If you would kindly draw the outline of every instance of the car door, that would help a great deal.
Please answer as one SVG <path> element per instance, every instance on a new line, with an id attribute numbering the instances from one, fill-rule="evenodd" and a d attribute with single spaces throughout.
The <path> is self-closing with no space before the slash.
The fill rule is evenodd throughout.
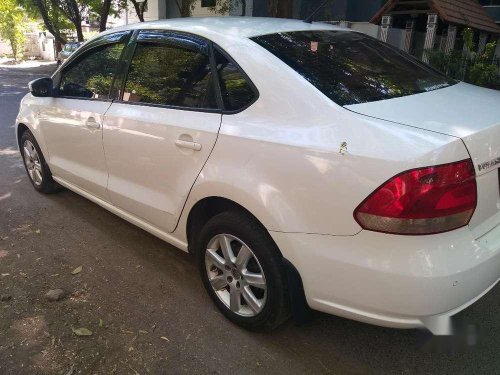
<path id="1" fill-rule="evenodd" d="M 40 127 L 48 149 L 49 165 L 54 176 L 80 188 L 104 200 L 108 200 L 106 190 L 108 178 L 102 140 L 102 126 L 103 116 L 111 104 L 109 95 L 120 57 L 128 37 L 129 32 L 121 32 L 108 35 L 98 39 L 69 61 L 54 77 L 55 91 L 55 97 L 51 98 L 47 106 L 41 107 L 38 116 Z"/>
<path id="2" fill-rule="evenodd" d="M 189 192 L 215 144 L 221 122 L 220 100 L 213 75 L 212 60 L 209 42 L 192 35 L 163 31 L 145 30 L 138 33 L 133 50 L 129 49 L 130 56 L 128 74 L 120 91 L 118 100 L 113 103 L 105 116 L 103 139 L 109 175 L 108 192 L 111 202 L 118 207 L 163 231 L 170 232 L 174 230 Z"/>

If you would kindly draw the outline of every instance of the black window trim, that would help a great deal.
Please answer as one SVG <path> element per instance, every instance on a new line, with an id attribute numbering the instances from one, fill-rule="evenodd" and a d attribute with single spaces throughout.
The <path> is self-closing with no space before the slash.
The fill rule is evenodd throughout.
<path id="1" fill-rule="evenodd" d="M 259 99 L 260 94 L 257 88 L 250 78 L 235 60 L 222 48 L 210 40 L 199 35 L 187 32 L 167 29 L 136 29 L 133 32 L 122 54 L 119 64 L 119 69 L 111 88 L 110 97 L 114 103 L 161 108 L 206 113 L 216 113 L 224 115 L 233 115 L 244 111 L 254 104 Z M 138 41 L 138 37 L 141 31 L 158 31 L 166 34 L 183 35 L 208 43 L 208 51 L 214 84 L 215 92 L 218 108 L 202 108 L 178 106 L 172 105 L 150 103 L 123 101 L 124 89 L 136 47 L 138 43 L 164 43 L 168 44 L 168 41 L 159 39 Z M 219 52 L 231 63 L 235 66 L 245 79 L 254 93 L 254 99 L 241 109 L 231 111 L 224 108 L 221 89 L 220 88 L 220 78 L 216 68 L 214 52 L 215 48 Z M 114 84 L 119 80 L 118 87 Z M 118 96 L 116 91 L 120 93 Z"/>
<path id="2" fill-rule="evenodd" d="M 121 41 L 110 41 L 105 38 L 115 33 L 114 33 L 107 34 L 92 41 L 84 45 L 77 53 L 73 53 L 70 57 L 52 76 L 54 87 L 54 91 L 55 93 L 54 98 L 90 101 L 113 102 L 112 91 L 117 77 L 120 71 L 120 66 L 122 62 L 127 46 L 130 41 L 132 34 L 132 30 L 129 30 L 126 34 L 125 39 Z M 59 95 L 59 87 L 63 71 L 72 66 L 73 62 L 79 60 L 77 59 L 91 51 L 104 46 L 119 44 L 121 43 L 125 44 L 119 58 L 113 77 L 110 89 L 108 93 L 108 98 L 90 98 Z M 123 31 L 117 33 L 124 33 Z"/>
<path id="3" fill-rule="evenodd" d="M 235 110 L 226 110 L 223 104 L 223 115 L 234 115 L 240 113 L 244 111 L 254 104 L 260 97 L 260 93 L 256 86 L 245 71 L 241 67 L 225 50 L 215 43 L 213 43 L 213 48 L 212 55 L 214 50 L 216 50 L 224 56 L 229 62 L 233 64 L 240 73 L 244 77 L 254 94 L 253 100 L 243 107 L 239 109 Z M 218 85 L 220 82 L 220 78 L 218 73 L 216 70 L 216 74 Z M 219 94 L 222 99 L 222 93 L 220 89 L 220 84 L 219 86 Z"/>
<path id="4" fill-rule="evenodd" d="M 207 43 L 208 52 L 213 77 L 218 78 L 214 73 L 213 69 L 212 52 L 211 41 L 198 35 L 189 33 L 166 29 L 138 29 L 135 30 L 123 56 L 124 58 L 123 70 L 120 71 L 120 84 L 119 95 L 114 95 L 113 103 L 141 106 L 161 108 L 188 111 L 194 112 L 222 114 L 219 99 L 220 91 L 217 86 L 212 89 L 216 90 L 215 94 L 217 99 L 217 104 L 218 108 L 204 108 L 177 106 L 173 105 L 151 103 L 124 101 L 123 98 L 124 91 L 131 63 L 138 43 L 146 44 L 153 43 L 164 43 L 170 45 L 167 40 L 160 38 L 156 40 L 148 40 L 138 41 L 138 37 L 141 31 L 156 31 L 167 34 L 180 35 L 184 35 L 201 41 Z"/>

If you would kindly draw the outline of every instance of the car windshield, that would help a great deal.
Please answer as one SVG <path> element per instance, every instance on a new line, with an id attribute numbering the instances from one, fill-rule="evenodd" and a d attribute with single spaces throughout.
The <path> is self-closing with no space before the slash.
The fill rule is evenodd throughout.
<path id="1" fill-rule="evenodd" d="M 361 33 L 346 31 L 328 31 L 308 31 L 277 33 L 255 37 L 251 39 L 272 53 L 300 74 L 324 94 L 336 103 L 342 106 L 369 102 L 415 94 L 443 88 L 456 83 L 427 65 L 400 50 Z"/>

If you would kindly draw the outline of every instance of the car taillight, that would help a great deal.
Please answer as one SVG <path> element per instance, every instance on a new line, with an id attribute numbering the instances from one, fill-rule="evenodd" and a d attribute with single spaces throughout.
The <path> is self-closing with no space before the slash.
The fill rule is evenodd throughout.
<path id="1" fill-rule="evenodd" d="M 413 235 L 433 234 L 452 230 L 468 224 L 475 210 L 477 201 L 477 192 L 474 168 L 472 163 L 469 159 L 454 163 L 416 169 L 401 173 L 386 182 L 361 203 L 354 212 L 355 219 L 364 229 L 381 232 L 398 234 Z"/>

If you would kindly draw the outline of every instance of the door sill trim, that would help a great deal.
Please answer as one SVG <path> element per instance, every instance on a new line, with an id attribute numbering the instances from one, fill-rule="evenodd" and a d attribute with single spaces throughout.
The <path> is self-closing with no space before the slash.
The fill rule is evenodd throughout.
<path id="1" fill-rule="evenodd" d="M 53 175 L 53 178 L 56 182 L 74 192 L 93 202 L 125 220 L 137 226 L 151 234 L 182 250 L 186 252 L 188 251 L 188 244 L 176 238 L 172 235 L 163 231 L 158 228 L 127 212 L 117 207 L 112 204 L 101 199 L 82 189 L 71 183 L 70 183 L 59 177 Z"/>

